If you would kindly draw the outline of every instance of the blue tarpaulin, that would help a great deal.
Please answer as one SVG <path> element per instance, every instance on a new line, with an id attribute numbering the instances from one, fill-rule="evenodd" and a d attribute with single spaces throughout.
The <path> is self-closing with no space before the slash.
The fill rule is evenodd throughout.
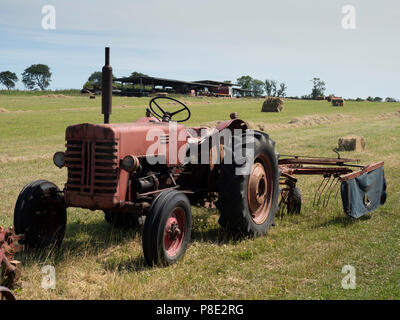
<path id="1" fill-rule="evenodd" d="M 350 180 L 346 181 L 342 181 L 341 188 L 343 207 L 346 214 L 354 218 L 358 218 L 370 212 L 375 210 L 386 201 L 386 183 L 383 166 Z"/>

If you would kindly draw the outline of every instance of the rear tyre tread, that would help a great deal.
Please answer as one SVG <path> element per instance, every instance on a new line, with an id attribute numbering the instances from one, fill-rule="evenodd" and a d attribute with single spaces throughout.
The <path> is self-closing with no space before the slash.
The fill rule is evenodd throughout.
<path id="1" fill-rule="evenodd" d="M 277 162 L 277 156 L 274 149 L 274 141 L 270 139 L 268 135 L 254 131 L 247 131 L 246 134 L 254 134 L 255 138 L 255 155 L 261 152 L 266 154 L 271 163 L 272 170 L 273 192 L 271 202 L 270 211 L 265 221 L 260 224 L 255 224 L 250 215 L 247 200 L 247 190 L 249 175 L 239 175 L 235 174 L 235 169 L 241 166 L 237 164 L 222 164 L 219 166 L 220 170 L 220 175 L 217 180 L 217 184 L 219 195 L 216 205 L 220 212 L 219 224 L 227 232 L 229 237 L 258 236 L 262 236 L 268 233 L 270 226 L 274 224 L 274 218 L 275 214 L 279 209 L 278 205 L 279 187 L 279 174 Z"/>

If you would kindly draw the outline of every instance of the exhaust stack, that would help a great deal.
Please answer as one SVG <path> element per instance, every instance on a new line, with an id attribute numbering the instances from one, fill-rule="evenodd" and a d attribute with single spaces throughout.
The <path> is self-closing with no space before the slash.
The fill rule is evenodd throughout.
<path id="1" fill-rule="evenodd" d="M 107 124 L 109 123 L 110 114 L 112 113 L 112 68 L 110 65 L 110 48 L 106 46 L 105 51 L 105 64 L 102 69 L 102 114 L 104 114 L 104 123 Z"/>

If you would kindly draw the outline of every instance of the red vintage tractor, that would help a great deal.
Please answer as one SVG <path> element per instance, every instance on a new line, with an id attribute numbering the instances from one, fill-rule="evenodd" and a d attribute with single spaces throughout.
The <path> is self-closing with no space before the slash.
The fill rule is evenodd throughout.
<path id="1" fill-rule="evenodd" d="M 231 233 L 249 235 L 265 235 L 272 224 L 278 207 L 279 185 L 279 175 L 274 143 L 266 133 L 250 132 L 255 135 L 255 157 L 251 175 L 236 175 L 235 170 L 240 164 L 217 165 L 211 161 L 189 161 L 190 156 L 186 149 L 199 150 L 198 158 L 208 152 L 208 160 L 218 153 L 220 158 L 223 147 L 217 138 L 218 144 L 208 142 L 225 129 L 231 131 L 235 129 L 246 135 L 246 123 L 235 117 L 220 124 L 217 129 L 199 127 L 187 128 L 179 123 L 189 119 L 191 115 L 189 108 L 177 100 L 167 97 L 158 97 L 151 100 L 145 116 L 132 123 L 109 124 L 111 109 L 111 68 L 109 64 L 109 51 L 106 47 L 106 64 L 103 69 L 103 92 L 102 96 L 104 124 L 94 124 L 86 123 L 69 126 L 66 130 L 66 152 L 56 152 L 53 159 L 56 166 L 68 168 L 68 180 L 62 191 L 52 182 L 42 180 L 34 181 L 23 188 L 16 203 L 14 220 L 16 232 L 24 234 L 26 247 L 34 248 L 47 246 L 52 243 L 61 244 L 66 227 L 66 210 L 69 206 L 104 211 L 106 221 L 116 227 L 137 226 L 139 216 L 146 216 L 143 231 L 143 248 L 146 261 L 150 264 L 171 264 L 183 255 L 190 240 L 192 223 L 191 206 L 212 206 L 215 202 L 221 213 L 220 224 Z M 178 110 L 170 112 L 160 105 L 160 101 L 179 104 Z"/>
<path id="2" fill-rule="evenodd" d="M 264 236 L 274 222 L 274 217 L 279 209 L 278 202 L 280 194 L 290 210 L 300 211 L 301 199 L 292 174 L 322 174 L 336 178 L 341 175 L 351 173 L 352 169 L 345 164 L 350 159 L 342 159 L 302 160 L 297 157 L 286 157 L 281 166 L 274 148 L 275 144 L 266 133 L 248 129 L 246 123 L 232 114 L 230 119 L 219 124 L 216 129 L 201 127 L 187 128 L 179 123 L 189 119 L 192 113 L 187 106 L 177 100 L 167 97 L 152 98 L 145 116 L 132 123 L 109 124 L 109 116 L 111 112 L 112 70 L 109 64 L 109 49 L 106 47 L 106 63 L 103 68 L 102 109 L 105 124 L 94 124 L 86 123 L 69 126 L 66 130 L 66 152 L 56 152 L 52 161 L 60 168 L 67 167 L 68 179 L 62 191 L 52 182 L 41 180 L 35 181 L 22 188 L 15 207 L 14 221 L 16 234 L 25 234 L 25 248 L 40 248 L 55 243 L 59 245 L 62 241 L 66 227 L 66 210 L 69 206 L 104 211 L 106 221 L 116 227 L 136 227 L 140 217 L 145 216 L 143 231 L 143 248 L 145 259 L 149 265 L 157 264 L 170 265 L 182 257 L 190 241 L 192 224 L 191 206 L 211 207 L 215 204 L 220 213 L 219 223 L 230 235 L 253 236 Z M 303 167 L 310 161 L 319 165 L 328 163 L 339 167 L 314 169 Z M 362 167 L 356 175 L 366 174 L 372 170 Z M 169 111 L 166 107 L 177 106 L 177 110 Z M 170 104 L 160 105 L 162 101 Z M 280 191 L 280 184 L 285 185 Z"/>

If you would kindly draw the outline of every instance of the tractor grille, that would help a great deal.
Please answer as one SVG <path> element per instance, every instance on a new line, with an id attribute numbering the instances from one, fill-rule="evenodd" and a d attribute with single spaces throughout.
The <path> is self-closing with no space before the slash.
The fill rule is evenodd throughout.
<path id="1" fill-rule="evenodd" d="M 118 170 L 117 166 L 118 154 L 118 146 L 116 142 L 112 141 L 97 141 L 75 140 L 68 140 L 66 146 L 67 147 L 65 161 L 66 166 L 68 170 L 67 190 L 72 191 L 77 191 L 81 193 L 92 194 L 115 194 L 117 190 L 118 178 Z"/>

